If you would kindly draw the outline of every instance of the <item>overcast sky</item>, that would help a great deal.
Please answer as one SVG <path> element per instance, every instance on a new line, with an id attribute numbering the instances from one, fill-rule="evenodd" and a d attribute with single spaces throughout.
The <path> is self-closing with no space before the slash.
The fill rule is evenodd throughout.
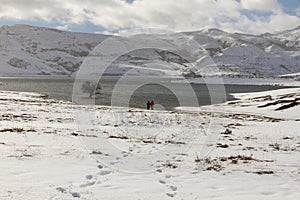
<path id="1" fill-rule="evenodd" d="M 182 31 L 199 30 L 205 28 L 218 28 L 232 32 L 258 33 L 273 32 L 294 28 L 300 25 L 300 0 L 50 0 L 0 0 L 0 25 L 27 24 L 73 31 L 90 32 L 117 33 L 137 28 L 158 28 L 169 29 L 177 31 Z"/>

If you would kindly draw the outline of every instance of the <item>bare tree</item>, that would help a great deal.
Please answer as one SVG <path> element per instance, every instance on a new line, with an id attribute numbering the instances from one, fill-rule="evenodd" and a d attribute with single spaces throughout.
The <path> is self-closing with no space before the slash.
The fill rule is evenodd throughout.
<path id="1" fill-rule="evenodd" d="M 97 88 L 97 84 L 90 81 L 86 81 L 82 84 L 81 89 L 84 93 L 88 93 L 89 94 L 89 98 L 92 98 L 93 94 L 94 95 Z"/>

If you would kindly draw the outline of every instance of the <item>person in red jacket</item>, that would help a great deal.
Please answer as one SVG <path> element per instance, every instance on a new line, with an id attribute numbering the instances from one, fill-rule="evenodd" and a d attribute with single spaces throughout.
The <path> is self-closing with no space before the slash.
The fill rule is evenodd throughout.
<path id="1" fill-rule="evenodd" d="M 154 108 L 154 106 L 155 104 L 153 100 L 150 102 L 151 110 L 155 109 Z"/>

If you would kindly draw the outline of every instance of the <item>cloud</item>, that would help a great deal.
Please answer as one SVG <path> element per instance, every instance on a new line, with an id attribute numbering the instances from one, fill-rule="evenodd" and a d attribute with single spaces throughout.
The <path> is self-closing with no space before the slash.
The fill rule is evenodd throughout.
<path id="1" fill-rule="evenodd" d="M 118 32 L 120 30 L 126 30 L 134 28 L 152 27 L 157 28 L 170 29 L 178 31 L 184 31 L 197 30 L 209 27 L 215 27 L 231 31 L 236 31 L 254 33 L 271 32 L 295 27 L 300 24 L 300 20 L 299 16 L 292 16 L 283 12 L 282 6 L 275 0 L 192 0 L 186 1 L 162 0 L 136 0 L 130 3 L 123 0 L 88 0 L 84 1 L 80 0 L 55 0 L 51 1 L 45 0 L 33 0 L 29 1 L 17 0 L 2 0 L 0 7 L 0 19 L 23 20 L 42 20 L 46 22 L 55 22 L 59 24 L 59 28 L 63 28 L 72 27 L 69 25 L 81 25 L 86 23 L 90 23 L 102 27 L 108 31 Z M 256 11 L 250 17 L 244 14 L 244 10 L 251 11 Z M 268 14 L 261 15 L 260 12 Z"/>
<path id="2" fill-rule="evenodd" d="M 65 31 L 69 30 L 69 25 L 63 25 L 61 26 L 54 27 L 59 30 Z"/>
<path id="3" fill-rule="evenodd" d="M 241 0 L 240 2 L 244 9 L 253 10 L 269 11 L 276 12 L 281 12 L 282 8 L 280 4 L 279 4 L 277 0 Z"/>
<path id="4" fill-rule="evenodd" d="M 300 7 L 299 7 L 295 9 L 296 14 L 299 18 L 300 16 Z"/>
<path id="5" fill-rule="evenodd" d="M 280 31 L 294 28 L 297 26 L 299 26 L 300 22 L 298 17 L 289 15 L 284 13 L 278 13 L 280 14 L 271 15 L 265 19 L 261 19 L 261 17 L 256 17 L 256 19 L 252 20 L 244 16 L 243 17 L 239 22 L 235 28 L 239 30 L 244 30 L 245 32 L 254 33 L 279 32 L 277 31 Z"/>
<path id="6" fill-rule="evenodd" d="M 78 24 L 83 23 L 86 19 L 82 9 L 81 4 L 76 3 L 77 0 L 74 1 L 74 5 L 70 0 L 63 1 L 55 0 L 50 1 L 46 0 L 33 0 L 29 1 L 17 0 L 1 0 L 0 11 L 0 18 L 8 19 L 13 20 L 36 20 L 40 19 L 46 22 L 52 22 L 54 21 L 62 23 L 71 23 Z"/>

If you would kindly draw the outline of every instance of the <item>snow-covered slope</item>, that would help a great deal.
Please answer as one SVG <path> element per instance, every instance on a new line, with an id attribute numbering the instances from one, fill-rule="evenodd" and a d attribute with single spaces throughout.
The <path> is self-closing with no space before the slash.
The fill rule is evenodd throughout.
<path id="1" fill-rule="evenodd" d="M 215 29 L 205 30 L 187 34 L 191 34 L 198 42 L 206 47 L 214 61 L 220 70 L 226 74 L 242 77 L 276 77 L 279 75 L 300 72 L 300 39 L 299 41 L 300 33 L 300 27 L 295 29 L 290 31 L 286 31 L 278 34 L 250 35 L 235 33 L 228 33 Z"/>
<path id="2" fill-rule="evenodd" d="M 57 30 L 23 25 L 16 25 L 11 27 L 3 26 L 0 30 L 0 73 L 6 75 L 34 75 L 38 74 L 43 75 L 51 74 L 60 75 L 69 75 L 76 71 L 80 65 L 82 61 L 94 47 L 106 38 L 108 36 L 101 35 L 66 32 Z"/>
<path id="3" fill-rule="evenodd" d="M 195 32 L 191 32 L 180 34 L 172 34 L 167 37 L 163 35 L 155 35 L 156 39 L 169 43 L 173 41 L 178 41 L 178 37 L 184 34 L 198 42 L 207 52 L 211 57 L 219 69 L 218 74 L 211 74 L 211 71 L 198 71 L 183 57 L 171 52 L 155 49 L 145 49 L 132 52 L 121 57 L 118 60 L 106 73 L 111 74 L 122 74 L 128 69 L 136 69 L 136 74 L 164 74 L 173 75 L 180 74 L 192 76 L 201 76 L 214 75 L 233 77 L 264 78 L 281 76 L 287 74 L 300 73 L 300 27 L 275 34 L 250 35 L 237 33 L 229 33 L 216 29 L 207 29 Z M 67 32 L 51 29 L 22 25 L 9 26 L 0 27 L 0 74 L 5 75 L 69 75 L 74 76 L 84 59 L 92 49 L 108 37 L 108 36 L 97 34 L 88 34 Z M 167 71 L 170 67 L 179 73 Z M 152 37 L 146 34 L 139 37 Z"/>

